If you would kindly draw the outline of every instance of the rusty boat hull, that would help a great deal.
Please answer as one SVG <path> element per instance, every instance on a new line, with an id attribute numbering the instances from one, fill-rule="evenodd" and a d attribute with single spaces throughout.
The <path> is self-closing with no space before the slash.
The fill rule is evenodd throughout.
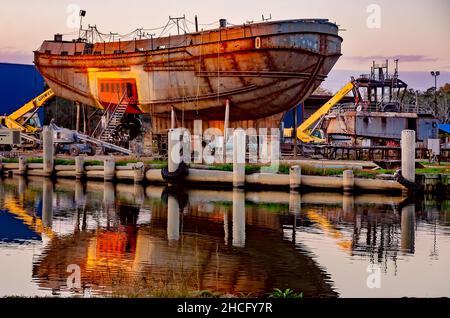
<path id="1" fill-rule="evenodd" d="M 155 119 L 167 122 L 173 107 L 177 112 L 178 118 L 185 120 L 201 119 L 205 121 L 221 121 L 224 117 L 226 100 L 230 101 L 230 122 L 254 121 L 270 118 L 281 120 L 280 115 L 306 99 L 325 79 L 341 55 L 342 38 L 338 34 L 338 26 L 325 20 L 287 20 L 229 27 L 189 34 L 142 40 L 90 44 L 85 41 L 45 41 L 35 55 L 35 64 L 56 95 L 66 99 L 95 107 L 104 108 L 122 102 L 121 94 L 127 91 L 130 112 L 148 113 Z M 167 128 L 160 124 L 160 129 Z"/>

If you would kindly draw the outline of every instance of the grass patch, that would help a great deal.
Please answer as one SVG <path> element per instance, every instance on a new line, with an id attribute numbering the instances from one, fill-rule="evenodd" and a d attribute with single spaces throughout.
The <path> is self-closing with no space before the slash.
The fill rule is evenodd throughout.
<path id="1" fill-rule="evenodd" d="M 55 165 L 70 166 L 76 165 L 75 164 L 75 160 L 65 159 L 55 159 L 55 162 L 54 160 Z"/>
<path id="2" fill-rule="evenodd" d="M 27 163 L 30 164 L 42 164 L 43 162 L 43 158 L 27 158 Z"/>
<path id="3" fill-rule="evenodd" d="M 125 160 L 117 161 L 115 165 L 118 166 L 127 166 L 129 164 L 134 164 L 138 162 L 138 160 L 134 160 L 130 159 L 131 160 Z"/>
<path id="4" fill-rule="evenodd" d="M 104 162 L 100 160 L 88 160 L 84 162 L 84 166 L 86 167 L 87 166 L 103 166 L 104 164 Z"/>
<path id="5" fill-rule="evenodd" d="M 145 161 L 144 164 L 152 166 L 152 169 L 161 169 L 166 168 L 168 167 L 168 163 L 167 161 L 159 160 L 148 160 L 150 161 Z"/>
<path id="6" fill-rule="evenodd" d="M 3 158 L 2 161 L 2 163 L 17 163 L 19 162 L 18 158 Z"/>

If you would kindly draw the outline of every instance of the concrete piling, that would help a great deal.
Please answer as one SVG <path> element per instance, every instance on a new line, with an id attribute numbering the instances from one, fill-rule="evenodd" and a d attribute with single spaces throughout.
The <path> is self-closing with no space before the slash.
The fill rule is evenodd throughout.
<path id="1" fill-rule="evenodd" d="M 292 166 L 290 169 L 290 187 L 291 191 L 295 191 L 300 189 L 301 185 L 301 167 L 299 166 Z"/>
<path id="2" fill-rule="evenodd" d="M 179 166 L 181 160 L 179 151 L 180 151 L 179 143 L 180 143 L 179 137 L 175 132 L 175 130 L 170 130 L 168 136 L 168 169 L 169 173 L 173 173 L 176 172 Z"/>
<path id="3" fill-rule="evenodd" d="M 226 146 L 228 138 L 229 119 L 230 117 L 230 102 L 227 98 L 226 103 L 225 111 L 224 126 L 224 130 L 223 134 L 224 136 L 224 141 L 223 146 L 225 156 L 226 154 Z"/>
<path id="4" fill-rule="evenodd" d="M 193 157 L 194 163 L 198 164 L 202 164 L 203 162 L 203 151 L 202 142 L 203 128 L 203 124 L 202 120 L 194 120 L 194 134 L 192 138 L 193 150 Z"/>
<path id="5" fill-rule="evenodd" d="M 84 157 L 80 156 L 77 156 L 75 159 L 75 171 L 76 179 L 78 180 L 82 179 L 86 176 L 86 172 L 84 166 L 85 161 Z"/>
<path id="6" fill-rule="evenodd" d="M 107 182 L 111 182 L 114 180 L 115 176 L 115 158 L 111 156 L 104 160 L 104 181 Z"/>
<path id="7" fill-rule="evenodd" d="M 19 156 L 18 161 L 18 175 L 23 176 L 25 176 L 27 173 L 27 157 L 23 156 Z"/>
<path id="8" fill-rule="evenodd" d="M 245 183 L 245 174 L 246 152 L 246 138 L 245 131 L 239 129 L 234 132 L 233 139 L 233 186 L 236 188 L 240 188 L 244 187 Z"/>
<path id="9" fill-rule="evenodd" d="M 343 172 L 343 189 L 344 193 L 352 193 L 354 190 L 354 174 L 353 170 L 347 170 Z"/>
<path id="10" fill-rule="evenodd" d="M 44 153 L 43 158 L 43 172 L 44 176 L 49 177 L 53 175 L 54 169 L 54 141 L 53 130 L 49 126 L 45 126 L 43 130 L 43 149 Z"/>
<path id="11" fill-rule="evenodd" d="M 143 182 L 145 177 L 145 167 L 144 163 L 140 162 L 137 163 L 133 165 L 134 181 L 135 184 L 138 184 Z"/>
<path id="12" fill-rule="evenodd" d="M 403 130 L 402 133 L 401 147 L 402 157 L 402 176 L 407 180 L 415 184 L 415 166 L 416 144 L 416 132 L 412 130 Z"/>
<path id="13" fill-rule="evenodd" d="M 173 131 L 176 127 L 176 115 L 174 107 L 172 107 L 171 110 L 171 128 Z"/>

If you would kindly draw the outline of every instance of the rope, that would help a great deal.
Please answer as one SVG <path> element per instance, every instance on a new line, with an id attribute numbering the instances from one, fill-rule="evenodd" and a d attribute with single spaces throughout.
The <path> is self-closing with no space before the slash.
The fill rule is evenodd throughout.
<path id="1" fill-rule="evenodd" d="M 404 178 L 401 170 L 399 170 L 395 173 L 394 177 L 396 181 L 408 189 L 414 192 L 417 192 L 421 190 L 422 189 L 421 185 L 417 182 L 412 182 Z"/>
<path id="2" fill-rule="evenodd" d="M 200 34 L 201 36 L 200 54 L 199 58 L 199 62 L 198 71 L 199 75 L 197 77 L 197 86 L 196 103 L 196 116 L 198 116 L 198 106 L 200 91 L 200 77 L 201 69 L 203 54 L 203 29 Z"/>
<path id="3" fill-rule="evenodd" d="M 189 174 L 189 169 L 186 163 L 185 162 L 181 162 L 175 172 L 169 172 L 168 168 L 164 168 L 161 170 L 161 174 L 164 180 L 169 183 L 174 184 L 178 183 L 184 180 Z"/>

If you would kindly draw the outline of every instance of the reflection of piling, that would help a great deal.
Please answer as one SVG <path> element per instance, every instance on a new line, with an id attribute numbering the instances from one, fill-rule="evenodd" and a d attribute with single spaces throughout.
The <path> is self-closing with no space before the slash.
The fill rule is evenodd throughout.
<path id="1" fill-rule="evenodd" d="M 104 185 L 104 196 L 103 201 L 106 206 L 111 206 L 114 204 L 115 200 L 115 187 L 113 183 L 111 182 L 105 182 Z"/>
<path id="2" fill-rule="evenodd" d="M 351 215 L 354 213 L 354 196 L 349 194 L 344 194 L 343 197 L 342 205 L 344 216 Z"/>
<path id="3" fill-rule="evenodd" d="M 44 153 L 43 158 L 43 172 L 44 176 L 49 177 L 53 175 L 54 169 L 54 152 L 53 129 L 47 126 L 45 126 L 42 133 L 43 137 L 43 149 Z"/>
<path id="4" fill-rule="evenodd" d="M 414 253 L 415 249 L 415 205 L 412 204 L 407 206 L 402 209 L 401 220 L 401 249 L 405 252 L 410 253 Z"/>
<path id="5" fill-rule="evenodd" d="M 289 197 L 289 211 L 291 214 L 298 215 L 301 213 L 301 194 L 296 191 L 291 191 Z"/>
<path id="6" fill-rule="evenodd" d="M 232 237 L 233 246 L 242 248 L 245 247 L 246 235 L 246 229 L 245 200 L 245 191 L 238 189 L 234 189 L 233 194 L 233 239 Z"/>
<path id="7" fill-rule="evenodd" d="M 27 186 L 27 178 L 24 176 L 19 176 L 18 179 L 18 194 L 21 195 L 25 194 L 25 193 Z"/>
<path id="8" fill-rule="evenodd" d="M 77 180 L 75 184 L 75 203 L 77 208 L 84 207 L 86 203 L 86 199 L 84 191 L 84 184 L 79 180 Z"/>
<path id="9" fill-rule="evenodd" d="M 227 208 L 223 208 L 223 212 L 224 228 L 224 241 L 225 245 L 228 245 L 229 239 L 229 219 L 228 210 Z"/>
<path id="10" fill-rule="evenodd" d="M 53 210 L 53 183 L 51 179 L 44 179 L 43 184 L 43 192 L 42 213 L 42 220 L 44 227 L 49 228 L 53 227 L 52 226 Z"/>
<path id="11" fill-rule="evenodd" d="M 139 184 L 135 184 L 134 187 L 134 198 L 136 205 L 140 206 L 144 203 L 145 197 L 145 191 L 143 186 Z"/>
<path id="12" fill-rule="evenodd" d="M 167 226 L 167 235 L 169 242 L 172 241 L 179 241 L 180 237 L 180 209 L 177 199 L 170 195 L 168 197 L 168 203 Z"/>
<path id="13" fill-rule="evenodd" d="M 239 129 L 234 132 L 233 141 L 233 186 L 236 188 L 240 188 L 244 187 L 245 183 L 245 176 L 246 142 L 246 138 L 245 131 Z"/>

